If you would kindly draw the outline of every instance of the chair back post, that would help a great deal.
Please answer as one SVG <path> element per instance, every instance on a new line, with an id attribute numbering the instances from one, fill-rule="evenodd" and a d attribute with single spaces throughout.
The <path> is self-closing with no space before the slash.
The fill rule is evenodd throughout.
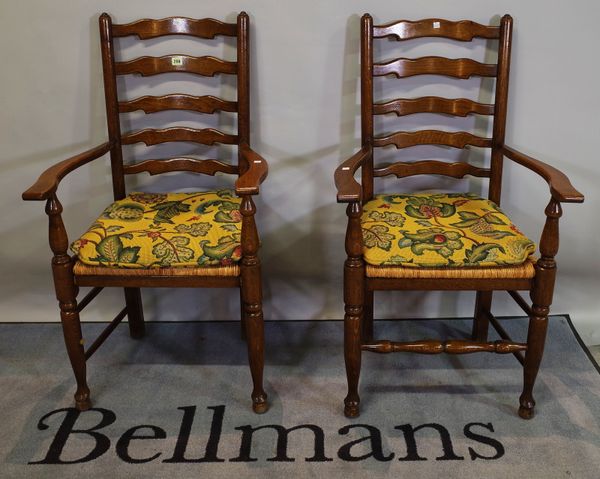
<path id="1" fill-rule="evenodd" d="M 241 144 L 245 143 L 250 145 L 250 125 L 249 74 L 249 15 L 245 12 L 241 12 L 237 18 L 237 66 L 238 70 L 237 74 L 238 106 L 238 143 Z M 247 171 L 249 166 L 247 161 L 238 147 L 238 167 L 240 176 Z"/>
<path id="2" fill-rule="evenodd" d="M 124 178 L 120 123 L 116 82 L 114 50 L 112 30 L 112 19 L 107 13 L 103 13 L 99 19 L 104 86 L 108 132 L 109 140 L 113 143 L 110 152 L 114 199 L 119 200 L 125 198 L 125 183 Z"/>
<path id="3" fill-rule="evenodd" d="M 498 53 L 498 61 L 497 66 L 498 70 L 495 94 L 495 99 L 491 161 L 491 168 L 489 190 L 489 199 L 499 205 L 501 198 L 502 177 L 503 165 L 503 156 L 502 149 L 504 145 L 507 110 L 511 48 L 512 29 L 513 21 L 511 15 L 504 15 L 501 20 Z"/>
<path id="4" fill-rule="evenodd" d="M 367 148 L 372 151 L 373 135 L 373 20 L 370 14 L 364 14 L 361 19 L 361 135 L 362 147 Z M 361 180 L 363 195 L 362 199 L 364 203 L 372 199 L 374 190 L 373 181 L 373 155 L 371 154 L 365 161 L 361 169 Z"/>

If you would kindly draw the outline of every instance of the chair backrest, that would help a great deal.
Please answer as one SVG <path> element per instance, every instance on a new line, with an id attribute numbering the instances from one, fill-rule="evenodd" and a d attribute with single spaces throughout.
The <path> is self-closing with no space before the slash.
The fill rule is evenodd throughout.
<path id="1" fill-rule="evenodd" d="M 496 203 L 500 201 L 502 166 L 501 148 L 504 144 L 511 42 L 512 18 L 506 14 L 501 20 L 500 26 L 486 26 L 469 21 L 449 21 L 441 19 L 428 19 L 417 21 L 399 21 L 383 25 L 373 25 L 372 17 L 366 13 L 361 19 L 361 92 L 362 146 L 369 148 L 395 145 L 398 149 L 421 145 L 441 145 L 459 148 L 469 145 L 492 149 L 490 168 L 480 168 L 465 162 L 450 163 L 436 160 L 427 160 L 411 162 L 401 161 L 382 168 L 374 168 L 373 154 L 362 169 L 363 198 L 365 202 L 373 197 L 373 178 L 390 175 L 401 177 L 424 174 L 433 174 L 461 178 L 467 175 L 490 178 L 489 198 Z M 474 76 L 496 78 L 494 104 L 486 104 L 462 98 L 452 99 L 430 96 L 415 98 L 401 98 L 374 104 L 373 93 L 373 77 L 392 75 L 400 79 L 417 75 L 440 75 L 462 79 Z M 492 64 L 483 63 L 467 58 L 452 59 L 434 56 L 415 58 L 399 58 L 383 63 L 373 62 L 373 39 L 394 39 L 402 42 L 423 37 L 441 37 L 469 43 L 476 37 L 499 41 L 497 62 Z M 384 136 L 374 136 L 374 115 L 382 115 L 394 112 L 398 117 L 419 113 L 437 113 L 463 117 L 469 115 L 488 115 L 493 117 L 493 133 L 491 138 L 485 138 L 465 131 L 451 132 L 436 130 L 400 131 Z"/>
<path id="2" fill-rule="evenodd" d="M 211 18 L 197 19 L 174 17 L 157 20 L 145 19 L 126 24 L 113 24 L 110 16 L 105 13 L 101 15 L 99 21 L 109 139 L 113 142 L 111 161 L 114 198 L 120 199 L 126 196 L 124 175 L 145 172 L 153 174 L 175 171 L 187 171 L 212 175 L 218 172 L 241 175 L 248 167 L 238 150 L 238 165 L 232 165 L 217 160 L 186 157 L 147 160 L 131 165 L 123 165 L 122 146 L 141 142 L 148 146 L 169 142 L 192 142 L 206 145 L 221 144 L 239 145 L 249 143 L 249 17 L 244 11 L 237 16 L 237 23 L 225 23 Z M 126 101 L 120 101 L 117 86 L 117 76 L 135 74 L 149 76 L 170 72 L 181 72 L 211 77 L 217 74 L 237 75 L 237 101 L 228 101 L 211 95 L 197 96 L 177 93 L 160 96 L 144 96 Z M 186 35 L 204 39 L 213 39 L 217 36 L 237 37 L 237 61 L 226 61 L 210 56 L 168 55 L 157 57 L 145 56 L 126 61 L 117 61 L 113 39 L 120 37 L 136 36 L 142 41 L 170 35 Z M 213 128 L 174 127 L 162 129 L 151 128 L 122 133 L 120 115 L 138 110 L 148 114 L 168 110 L 185 110 L 211 114 L 218 112 L 237 112 L 237 134 L 228 134 Z"/>

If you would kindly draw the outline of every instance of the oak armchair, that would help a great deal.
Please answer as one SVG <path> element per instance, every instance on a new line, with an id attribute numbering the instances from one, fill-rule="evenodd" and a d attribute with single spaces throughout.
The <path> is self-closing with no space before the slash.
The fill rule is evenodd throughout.
<path id="1" fill-rule="evenodd" d="M 512 18 L 505 14 L 499 26 L 487 26 L 468 21 L 454 22 L 436 18 L 417 21 L 404 20 L 375 26 L 368 13 L 361 19 L 361 106 L 362 148 L 334 171 L 338 202 L 347 203 L 348 222 L 345 243 L 347 257 L 344 267 L 345 333 L 345 359 L 349 392 L 345 399 L 345 415 L 358 416 L 360 400 L 358 390 L 362 350 L 383 353 L 397 352 L 466 354 L 478 352 L 513 353 L 523 366 L 524 384 L 520 400 L 519 415 L 526 420 L 534 415 L 533 389 L 543 352 L 550 306 L 552 301 L 558 248 L 558 222 L 562 214 L 561 203 L 581 203 L 585 199 L 559 170 L 505 145 L 505 134 L 512 24 Z M 477 290 L 472 338 L 465 340 L 438 340 L 400 341 L 373 339 L 373 297 L 376 290 Z M 539 243 L 539 259 L 534 258 L 535 244 L 521 233 L 499 207 L 502 187 L 502 167 L 505 157 L 540 175 L 550 186 L 550 198 L 545 213 L 546 219 Z M 451 99 L 433 96 L 377 102 L 373 99 L 373 78 L 388 75 L 401 79 L 417 75 L 440 75 L 464 79 L 475 76 L 495 78 L 495 99 L 492 105 L 463 98 Z M 373 40 L 392 39 L 401 42 L 423 37 L 440 37 L 468 43 L 478 37 L 498 42 L 498 58 L 495 64 L 484 64 L 467 58 L 451 59 L 439 57 L 399 58 L 383 63 L 373 61 Z M 435 130 L 400 131 L 387 135 L 374 135 L 374 115 L 394 114 L 400 118 L 417 113 L 434 113 L 455 116 L 479 115 L 491 117 L 493 128 L 492 138 L 484 138 L 468 132 L 450 132 Z M 489 179 L 488 199 L 484 199 L 472 193 L 432 194 L 374 194 L 374 179 L 391 175 L 401 178 L 424 174 L 462 178 L 468 175 Z M 456 148 L 477 147 L 491 149 L 489 168 L 477 167 L 466 162 L 451 163 L 437 160 L 401 161 L 388 165 L 375 165 L 375 150 L 389 145 L 401 150 L 418 145 L 437 145 Z M 526 342 L 518 342 L 510 338 L 491 312 L 492 292 L 505 289 L 530 318 Z M 488 341 L 488 324 L 493 325 L 502 340 Z M 520 290 L 529 291 L 532 306 L 519 294 Z M 353 177 L 360 168 L 360 183 Z"/>
<path id="2" fill-rule="evenodd" d="M 145 330 L 140 287 L 172 287 L 241 288 L 242 327 L 247 339 L 250 367 L 253 381 L 252 404 L 255 412 L 260 413 L 267 410 L 267 397 L 263 388 L 263 360 L 264 342 L 258 234 L 254 218 L 256 209 L 252 197 L 259 193 L 259 186 L 266 177 L 268 169 L 266 161 L 250 148 L 249 95 L 249 20 L 247 13 L 239 13 L 236 23 L 224 23 L 218 20 L 175 17 L 158 20 L 143 19 L 129 24 L 113 24 L 110 16 L 104 13 L 99 20 L 109 141 L 48 168 L 31 188 L 23 193 L 23 200 L 45 201 L 49 224 L 49 242 L 53 253 L 52 269 L 67 351 L 77 382 L 75 402 L 79 411 L 91 407 L 89 388 L 86 379 L 86 362 L 120 322 L 127 315 L 131 337 L 142 337 Z M 61 216 L 63 209 L 57 195 L 59 184 L 68 173 L 110 152 L 113 191 L 115 202 L 106 209 L 85 234 L 70 245 L 74 255 L 68 253 L 69 241 Z M 237 76 L 237 100 L 226 100 L 209 95 L 197 96 L 176 93 L 160 96 L 145 96 L 125 101 L 117 87 L 117 76 L 137 74 L 148 76 L 173 72 L 180 72 L 210 77 L 220 74 Z M 113 38 L 135 36 L 141 41 L 169 35 L 184 35 L 207 39 L 223 36 L 237 38 L 237 60 L 227 61 L 209 56 L 169 55 L 158 57 L 142 57 L 127 61 L 118 60 Z M 237 176 L 235 190 L 201 191 L 190 193 L 126 193 L 125 175 L 147 172 L 151 175 L 175 171 L 183 171 L 214 176 L 217 172 Z M 229 134 L 213 128 L 174 127 L 162 129 L 152 128 L 123 133 L 119 115 L 140 110 L 147 114 L 168 110 L 204 113 L 237 112 L 237 134 Z M 237 145 L 237 165 L 211 159 L 184 157 L 147 160 L 124 165 L 122 146 L 141 142 L 150 145 L 182 141 L 205 145 L 222 144 Z M 125 294 L 125 306 L 99 337 L 85 350 L 79 314 L 104 287 L 123 287 Z M 92 290 L 81 301 L 77 299 L 80 286 L 92 286 Z"/>

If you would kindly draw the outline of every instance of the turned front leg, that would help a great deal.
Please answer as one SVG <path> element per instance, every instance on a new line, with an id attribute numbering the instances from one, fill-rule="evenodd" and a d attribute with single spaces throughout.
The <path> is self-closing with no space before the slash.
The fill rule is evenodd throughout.
<path id="1" fill-rule="evenodd" d="M 365 269 L 362 257 L 362 233 L 360 223 L 362 208 L 359 203 L 350 203 L 347 208 L 348 222 L 345 244 L 347 256 L 344 267 L 344 298 L 345 306 L 344 329 L 344 354 L 348 387 L 348 392 L 344 402 L 344 412 L 347 417 L 355 417 L 359 415 L 360 398 L 358 392 L 358 388 L 361 365 L 361 345 L 362 329 L 361 325 L 364 305 L 365 289 Z"/>
<path id="2" fill-rule="evenodd" d="M 68 237 L 61 217 L 62 207 L 57 197 L 54 195 L 47 201 L 46 212 L 49 218 L 49 240 L 51 249 L 54 254 L 52 261 L 52 269 L 56 295 L 59 305 L 64 338 L 67 351 L 77 384 L 77 389 L 74 395 L 77 409 L 81 411 L 91 408 L 90 393 L 86 378 L 86 364 L 81 327 L 76 298 L 78 289 L 74 282 L 73 263 L 67 252 L 68 244 Z"/>
<path id="3" fill-rule="evenodd" d="M 251 196 L 243 196 L 240 211 L 242 215 L 242 226 L 241 243 L 242 249 L 241 272 L 241 290 L 243 305 L 243 316 L 246 328 L 248 353 L 253 384 L 252 399 L 254 413 L 264 413 L 268 408 L 267 396 L 263 388 L 264 350 L 264 324 L 262 308 L 262 294 L 260 261 L 257 254 L 259 243 L 258 233 L 254 219 L 255 209 Z"/>
<path id="4" fill-rule="evenodd" d="M 561 204 L 552 198 L 545 211 L 547 217 L 540 243 L 541 258 L 536 263 L 536 273 L 534 281 L 534 286 L 531 292 L 532 306 L 532 313 L 530 317 L 526 352 L 523 372 L 524 376 L 524 382 L 523 391 L 520 397 L 519 415 L 526 420 L 534 416 L 535 401 L 533 395 L 533 391 L 543 354 L 547 329 L 549 309 L 552 302 L 556 271 L 556 262 L 554 258 L 558 251 L 559 241 L 559 219 L 562 214 Z"/>

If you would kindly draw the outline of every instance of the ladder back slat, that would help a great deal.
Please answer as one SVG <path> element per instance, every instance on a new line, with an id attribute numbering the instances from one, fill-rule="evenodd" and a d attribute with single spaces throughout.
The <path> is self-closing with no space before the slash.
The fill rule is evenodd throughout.
<path id="1" fill-rule="evenodd" d="M 200 19 L 193 19 L 185 17 L 171 17 L 157 20 L 149 19 L 143 19 L 130 23 L 113 25 L 112 32 L 114 37 L 121 37 L 134 35 L 143 40 L 169 35 L 188 35 L 202 38 L 211 39 L 218 35 L 235 37 L 237 33 L 236 25 L 210 18 Z"/>
<path id="2" fill-rule="evenodd" d="M 407 21 L 403 20 L 383 25 L 373 27 L 373 34 L 374 38 L 381 38 L 390 37 L 400 41 L 416 38 L 427 37 L 442 37 L 462 41 L 470 41 L 476 37 L 491 39 L 499 39 L 499 27 L 482 25 L 475 22 L 466 20 L 458 21 L 450 21 L 442 19 L 431 18 L 417 21 Z"/>
<path id="3" fill-rule="evenodd" d="M 212 145 L 216 143 L 227 144 L 237 144 L 237 135 L 227 134 L 212 128 L 198 129 L 183 127 L 173 127 L 164 129 L 146 129 L 137 131 L 122 135 L 121 143 L 127 145 L 141 142 L 149 146 L 167 142 L 186 141 L 208 145 Z"/>
<path id="4" fill-rule="evenodd" d="M 490 177 L 490 169 L 476 167 L 467 163 L 461 162 L 454 162 L 450 163 L 436 160 L 423 160 L 409 163 L 407 162 L 397 162 L 387 166 L 374 169 L 374 177 L 381 177 L 393 175 L 399 178 L 425 174 L 431 174 L 447 176 L 457 178 L 462 178 L 468 175 L 479 177 Z"/>
<path id="5" fill-rule="evenodd" d="M 375 103 L 373 111 L 374 115 L 379 115 L 393 113 L 399 116 L 403 116 L 418 113 L 439 113 L 465 117 L 470 114 L 490 115 L 494 115 L 494 105 L 490 104 L 484 104 L 463 98 L 455 99 L 449 99 L 433 96 L 410 99 L 398 99 L 380 103 Z"/>
<path id="6" fill-rule="evenodd" d="M 211 95 L 199 96 L 195 96 L 184 94 L 171 94 L 162 96 L 145 96 L 132 100 L 119 102 L 119 110 L 121 113 L 130 112 L 141 110 L 147 113 L 153 113 L 166 110 L 188 110 L 211 114 L 217 111 L 237 112 L 237 102 L 231 101 L 227 101 Z"/>
<path id="7" fill-rule="evenodd" d="M 395 145 L 397 149 L 410 147 L 418 145 L 441 145 L 450 146 L 456 148 L 463 148 L 468 145 L 483 147 L 492 147 L 492 139 L 480 137 L 467 132 L 448 132 L 437 130 L 421 130 L 412 132 L 397 132 L 386 136 L 374 138 L 373 146 L 380 147 L 391 145 Z"/>
<path id="8" fill-rule="evenodd" d="M 186 171 L 214 176 L 218 172 L 230 174 L 238 174 L 238 167 L 235 165 L 227 164 L 214 159 L 200 159 L 183 157 L 181 158 L 159 159 L 147 160 L 131 165 L 124 166 L 124 174 L 134 174 L 142 172 L 147 172 L 151 175 L 177 171 Z"/>
<path id="9" fill-rule="evenodd" d="M 155 57 L 145 56 L 128 61 L 115 63 L 115 71 L 117 75 L 136 74 L 147 76 L 170 72 L 181 72 L 197 74 L 203 76 L 213 76 L 218 73 L 231 74 L 237 74 L 237 63 L 223 60 L 215 57 L 209 56 L 196 57 L 185 55 L 167 55 L 160 57 Z"/>
<path id="10" fill-rule="evenodd" d="M 497 66 L 494 64 L 484 64 L 468 58 L 451 59 L 442 57 L 432 56 L 413 59 L 403 58 L 395 59 L 385 63 L 375 63 L 373 66 L 373 76 L 383 76 L 391 74 L 399 78 L 403 78 L 418 75 L 432 74 L 466 79 L 472 76 L 494 77 L 497 73 Z"/>

